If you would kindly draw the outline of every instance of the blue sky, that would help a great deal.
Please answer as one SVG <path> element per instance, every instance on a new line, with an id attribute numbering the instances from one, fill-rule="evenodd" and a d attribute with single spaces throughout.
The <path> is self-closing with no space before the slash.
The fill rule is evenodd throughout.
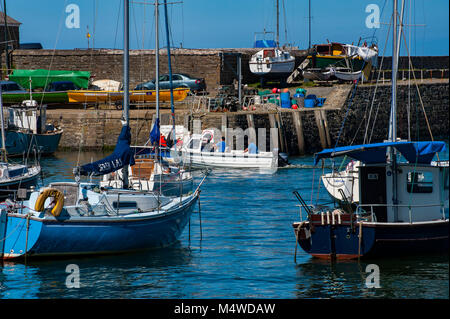
<path id="1" fill-rule="evenodd" d="M 8 15 L 21 22 L 21 42 L 41 42 L 46 49 L 62 49 L 85 48 L 89 45 L 86 37 L 87 27 L 92 36 L 89 43 L 90 47 L 101 48 L 122 48 L 122 10 L 122 0 L 11 0 L 6 2 Z M 251 47 L 254 40 L 255 32 L 261 32 L 264 28 L 275 32 L 275 0 L 181 0 L 183 2 L 170 5 L 169 12 L 173 45 L 188 48 L 234 48 Z M 334 42 L 357 43 L 360 37 L 376 36 L 381 50 L 384 46 L 392 7 L 392 0 L 348 0 L 344 1 L 328 0 L 312 0 L 312 43 L 326 43 L 327 39 Z M 405 22 L 418 25 L 405 29 L 408 42 L 411 34 L 412 55 L 449 55 L 449 0 L 406 0 Z M 280 43 L 289 42 L 303 49 L 308 47 L 308 0 L 280 0 Z M 142 2 L 155 2 L 152 0 L 131 0 L 130 17 L 130 45 L 132 49 L 154 49 L 154 6 L 143 5 Z M 368 4 L 376 4 L 383 11 L 380 20 L 382 24 L 379 29 L 370 29 L 366 27 L 365 20 L 368 15 L 365 11 Z M 68 4 L 76 4 L 80 9 L 80 27 L 70 29 L 64 24 L 68 15 L 65 11 Z M 161 46 L 165 45 L 164 25 L 161 24 Z M 161 6 L 161 23 L 164 18 Z M 168 0 L 170 2 L 180 2 L 180 0 Z M 285 38 L 285 30 L 287 30 L 287 42 Z M 386 54 L 390 55 L 390 45 Z"/>

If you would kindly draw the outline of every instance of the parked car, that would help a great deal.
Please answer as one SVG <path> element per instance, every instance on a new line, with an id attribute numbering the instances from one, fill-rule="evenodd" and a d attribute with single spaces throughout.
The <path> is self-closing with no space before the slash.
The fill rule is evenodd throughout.
<path id="1" fill-rule="evenodd" d="M 75 90 L 79 90 L 80 88 L 70 81 L 56 81 L 47 85 L 47 86 L 45 90 L 47 92 L 55 92 L 60 91 Z"/>
<path id="2" fill-rule="evenodd" d="M 190 76 L 185 74 L 177 73 L 172 75 L 173 88 L 189 88 L 193 92 L 198 93 L 196 92 L 201 92 L 206 90 L 206 84 L 203 78 L 194 78 Z M 155 84 L 156 80 L 154 79 L 148 82 L 142 83 L 136 86 L 135 90 L 156 90 Z M 159 77 L 159 85 L 160 89 L 170 89 L 169 74 L 164 74 Z"/>
<path id="3" fill-rule="evenodd" d="M 27 91 L 22 87 L 20 85 L 13 81 L 0 81 L 0 84 L 2 92 L 15 93 L 27 93 Z"/>
<path id="4" fill-rule="evenodd" d="M 19 45 L 19 49 L 26 50 L 38 50 L 43 49 L 42 44 L 40 43 L 20 43 Z"/>

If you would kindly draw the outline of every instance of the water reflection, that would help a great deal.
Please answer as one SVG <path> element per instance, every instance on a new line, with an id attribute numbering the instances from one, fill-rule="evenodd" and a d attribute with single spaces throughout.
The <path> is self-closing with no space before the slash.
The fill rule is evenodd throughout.
<path id="1" fill-rule="evenodd" d="M 120 255 L 63 259 L 53 259 L 29 260 L 25 262 L 4 262 L 0 270 L 0 299 L 59 298 L 160 298 L 178 297 L 173 295 L 167 296 L 167 286 L 171 286 L 171 291 L 183 291 L 183 285 L 179 281 L 173 280 L 173 276 L 191 263 L 193 256 L 190 248 L 178 244 L 165 249 Z M 71 264 L 78 265 L 80 272 L 80 288 L 67 288 L 66 283 L 67 274 L 66 267 Z"/>
<path id="2" fill-rule="evenodd" d="M 368 259 L 348 261 L 339 261 L 335 262 L 304 256 L 296 267 L 296 298 L 359 298 L 363 297 L 378 298 L 406 298 L 413 293 L 416 298 L 449 298 L 449 278 L 448 274 L 449 266 L 448 256 L 436 255 L 413 256 L 397 258 Z M 366 285 L 366 280 L 370 280 L 369 276 L 373 272 L 366 267 L 374 264 L 379 267 L 379 278 L 380 288 L 371 288 Z"/>
<path id="3" fill-rule="evenodd" d="M 414 257 L 408 258 L 353 261 L 333 263 L 312 258 L 299 248 L 297 252 L 297 264 L 294 263 L 295 238 L 291 223 L 299 220 L 299 209 L 292 190 L 298 190 L 307 203 L 322 203 L 331 201 L 324 187 L 317 183 L 317 179 L 322 172 L 321 168 L 313 169 L 306 165 L 312 164 L 313 157 L 290 158 L 294 166 L 290 168 L 280 169 L 274 174 L 259 174 L 258 171 L 217 169 L 212 171 L 202 188 L 201 197 L 201 217 L 197 212 L 192 216 L 190 228 L 186 227 L 177 245 L 162 250 L 112 256 L 33 261 L 29 259 L 26 265 L 22 263 L 6 263 L 0 270 L 0 298 L 273 298 L 448 298 L 448 256 Z M 46 183 L 61 180 L 73 181 L 72 170 L 74 166 L 103 158 L 111 152 L 57 152 L 54 157 L 43 158 L 42 163 Z M 366 266 L 373 263 L 379 265 L 381 289 L 367 288 L 365 282 L 367 277 Z M 80 288 L 67 289 L 65 282 L 68 275 L 65 271 L 67 264 L 78 264 L 80 271 Z"/>

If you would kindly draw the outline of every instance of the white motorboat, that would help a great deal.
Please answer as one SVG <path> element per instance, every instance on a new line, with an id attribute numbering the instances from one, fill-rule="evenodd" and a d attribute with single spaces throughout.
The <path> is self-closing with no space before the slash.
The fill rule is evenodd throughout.
<path id="1" fill-rule="evenodd" d="M 245 150 L 230 150 L 228 146 L 223 153 L 215 147 L 213 134 L 210 130 L 206 130 L 199 134 L 193 134 L 186 145 L 182 146 L 182 160 L 184 165 L 190 165 L 193 167 L 211 167 L 234 168 L 256 168 L 264 170 L 268 170 L 273 172 L 277 170 L 278 166 L 278 148 L 270 152 L 262 152 L 258 151 L 254 153 L 250 153 Z"/>

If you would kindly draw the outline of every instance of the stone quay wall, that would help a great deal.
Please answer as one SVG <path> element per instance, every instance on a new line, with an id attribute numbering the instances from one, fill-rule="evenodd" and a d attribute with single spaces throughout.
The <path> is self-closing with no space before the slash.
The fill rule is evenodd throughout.
<path id="1" fill-rule="evenodd" d="M 123 50 L 101 49 L 89 49 L 85 50 L 15 50 L 11 53 L 12 69 L 36 69 L 69 70 L 89 71 L 94 80 L 109 79 L 122 82 L 123 78 Z M 258 77 L 251 73 L 248 64 L 250 58 L 258 49 L 181 49 L 173 48 L 171 52 L 172 73 L 185 73 L 193 77 L 204 78 L 209 92 L 216 92 L 219 86 L 232 84 L 238 77 L 238 56 L 241 56 L 241 70 L 243 83 L 254 83 L 259 81 Z M 130 87 L 134 88 L 137 84 L 155 79 L 155 50 L 130 50 L 129 57 Z M 166 49 L 161 49 L 159 53 L 159 60 L 160 74 L 168 73 L 168 58 Z M 306 50 L 294 50 L 293 54 L 296 58 L 296 64 L 299 65 L 306 55 Z"/>
<path id="2" fill-rule="evenodd" d="M 270 145 L 269 128 L 279 128 L 279 147 L 281 151 L 287 152 L 291 155 L 310 154 L 330 147 L 371 142 L 381 142 L 387 138 L 391 90 L 389 85 L 378 86 L 375 101 L 371 103 L 375 86 L 371 85 L 362 85 L 351 91 L 342 107 L 325 109 L 321 108 L 303 108 L 299 110 L 283 109 L 276 111 L 248 111 L 217 113 L 208 113 L 197 116 L 181 110 L 175 114 L 175 122 L 192 130 L 194 119 L 201 120 L 202 129 L 216 128 L 222 131 L 223 128 L 240 128 L 245 131 L 248 127 L 266 128 L 266 145 Z M 121 125 L 120 121 L 121 111 L 103 110 L 64 110 L 50 109 L 47 116 L 49 121 L 59 125 L 65 130 L 60 143 L 60 149 L 98 149 L 114 147 Z M 421 98 L 434 139 L 449 140 L 449 86 L 447 81 L 436 83 L 418 83 Z M 410 111 L 410 136 L 412 140 L 432 140 L 415 85 L 408 90 L 408 85 L 403 83 L 398 86 L 398 137 L 408 139 L 408 107 Z M 155 116 L 155 110 L 130 110 L 130 125 L 132 129 L 132 144 L 143 144 L 147 141 Z M 163 110 L 161 116 L 161 124 L 171 124 L 169 111 Z M 366 135 L 366 126 L 370 127 Z"/>

